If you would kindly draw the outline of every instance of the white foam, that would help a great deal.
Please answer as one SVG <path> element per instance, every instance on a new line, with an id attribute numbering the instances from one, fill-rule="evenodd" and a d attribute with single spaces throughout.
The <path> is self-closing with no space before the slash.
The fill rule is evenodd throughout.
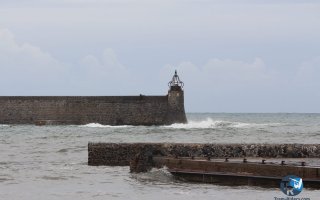
<path id="1" fill-rule="evenodd" d="M 286 125 L 287 124 L 279 123 L 240 123 L 236 124 L 236 122 L 233 126 L 233 127 L 238 128 L 244 128 L 259 127 L 273 127 Z"/>
<path id="2" fill-rule="evenodd" d="M 9 127 L 9 125 L 5 124 L 0 124 L 0 127 Z"/>
<path id="3" fill-rule="evenodd" d="M 152 168 L 149 172 L 143 173 L 134 173 L 131 175 L 132 177 L 141 181 L 155 181 L 165 183 L 171 182 L 174 180 L 172 174 L 169 172 L 167 167 L 163 167 L 163 168 L 156 169 L 158 168 Z"/>
<path id="4" fill-rule="evenodd" d="M 167 126 L 164 126 L 168 128 L 186 129 L 196 129 L 213 128 L 224 127 L 229 125 L 233 123 L 232 122 L 217 120 L 215 121 L 210 118 L 205 119 L 207 120 L 199 121 L 190 121 L 186 124 L 178 123 Z"/>
<path id="5" fill-rule="evenodd" d="M 97 123 L 88 123 L 90 124 L 82 125 L 80 126 L 82 127 L 97 128 L 124 128 L 129 127 L 128 125 L 114 126 L 108 125 L 104 125 Z"/>
<path id="6" fill-rule="evenodd" d="M 263 124 L 255 123 L 251 123 L 235 122 L 219 120 L 214 120 L 210 118 L 205 119 L 207 120 L 199 121 L 188 121 L 188 123 L 186 124 L 178 123 L 167 126 L 163 126 L 167 128 L 184 129 L 205 129 L 224 128 L 249 128 L 254 127 L 273 126 L 279 126 L 284 124 L 278 123 Z"/>
<path id="7" fill-rule="evenodd" d="M 236 128 L 243 128 L 250 127 L 258 125 L 256 124 L 244 123 L 238 122 L 234 122 L 231 127 Z"/>
<path id="8" fill-rule="evenodd" d="M 281 126 L 285 124 L 279 123 L 252 123 L 236 122 L 220 120 L 214 120 L 210 118 L 205 119 L 207 120 L 197 121 L 191 121 L 189 120 L 187 124 L 177 123 L 171 125 L 165 126 L 161 126 L 161 127 L 177 129 L 206 129 L 227 128 L 253 128 L 257 127 L 257 128 L 261 127 L 272 126 L 270 127 L 277 126 Z M 97 123 L 90 123 L 85 125 L 81 125 L 81 127 L 98 128 L 122 128 L 133 127 L 130 125 L 122 125 L 118 126 L 104 125 Z"/>

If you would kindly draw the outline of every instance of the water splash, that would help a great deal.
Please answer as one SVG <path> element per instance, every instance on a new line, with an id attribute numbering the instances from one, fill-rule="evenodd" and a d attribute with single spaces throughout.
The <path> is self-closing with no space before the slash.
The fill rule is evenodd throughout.
<path id="1" fill-rule="evenodd" d="M 122 125 L 118 126 L 104 125 L 97 123 L 91 123 L 84 125 L 80 125 L 80 127 L 84 127 L 95 128 L 123 128 L 130 127 L 130 125 Z"/>
<path id="2" fill-rule="evenodd" d="M 252 123 L 236 122 L 220 120 L 214 120 L 211 118 L 207 118 L 207 119 L 200 121 L 195 121 L 189 120 L 187 124 L 180 123 L 176 123 L 171 125 L 164 126 L 160 126 L 160 127 L 177 129 L 208 129 L 227 128 L 255 128 L 272 127 L 276 127 L 285 125 L 287 124 L 281 123 Z M 117 125 L 119 126 L 104 125 L 97 123 L 90 123 L 85 125 L 81 125 L 80 127 L 99 128 L 122 128 L 133 127 L 137 127 L 137 126 L 127 125 Z M 144 127 L 142 126 L 138 126 L 139 127 Z"/>
<path id="3" fill-rule="evenodd" d="M 207 129 L 226 128 L 249 128 L 256 127 L 275 126 L 280 126 L 285 124 L 279 123 L 262 123 L 264 124 L 253 123 L 235 122 L 219 120 L 214 120 L 210 118 L 205 119 L 207 120 L 199 121 L 190 121 L 186 124 L 178 123 L 167 126 L 163 126 L 167 128 L 182 129 Z"/>
<path id="4" fill-rule="evenodd" d="M 131 174 L 131 178 L 138 180 L 140 182 L 155 184 L 167 184 L 170 182 L 174 182 L 174 179 L 170 172 L 167 169 L 167 167 L 163 167 L 158 169 L 157 168 L 153 168 L 151 171 L 144 173 Z"/>

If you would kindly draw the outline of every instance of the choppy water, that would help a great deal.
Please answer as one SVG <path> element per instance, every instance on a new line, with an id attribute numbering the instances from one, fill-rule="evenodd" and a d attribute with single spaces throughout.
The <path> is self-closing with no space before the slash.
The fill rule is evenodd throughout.
<path id="1" fill-rule="evenodd" d="M 234 187 L 188 183 L 177 181 L 163 169 L 143 174 L 129 174 L 129 167 L 93 167 L 87 165 L 87 142 L 201 142 L 224 143 L 320 143 L 320 114 L 188 114 L 189 124 L 176 124 L 169 126 L 118 126 L 114 127 L 95 124 L 90 124 L 82 126 L 47 126 L 19 125 L 12 126 L 8 125 L 0 125 L 0 199 L 16 200 L 25 199 L 109 199 L 182 199 L 274 199 L 274 197 L 286 197 L 277 189 L 268 189 L 256 187 Z M 314 199 L 320 199 L 320 190 L 305 190 L 299 196 Z"/>

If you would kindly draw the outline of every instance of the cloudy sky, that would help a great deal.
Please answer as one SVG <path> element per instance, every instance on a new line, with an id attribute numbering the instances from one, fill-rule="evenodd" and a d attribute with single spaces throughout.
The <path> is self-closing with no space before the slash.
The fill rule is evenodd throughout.
<path id="1" fill-rule="evenodd" d="M 187 112 L 320 112 L 320 1 L 304 0 L 233 0 L 102 0 L 0 0 L 0 95 L 165 95 L 168 89 L 167 85 L 176 68 L 185 85 L 185 100 Z"/>

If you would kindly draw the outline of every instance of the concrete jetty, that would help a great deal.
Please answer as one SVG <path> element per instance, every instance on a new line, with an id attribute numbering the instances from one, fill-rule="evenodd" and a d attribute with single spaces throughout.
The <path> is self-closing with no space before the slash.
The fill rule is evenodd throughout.
<path id="1" fill-rule="evenodd" d="M 171 173 L 179 178 L 191 181 L 211 183 L 221 183 L 233 185 L 240 185 L 244 184 L 253 185 L 259 185 L 278 186 L 283 176 L 290 175 L 295 175 L 304 179 L 306 187 L 320 187 L 320 144 L 205 144 L 183 143 L 88 143 L 88 164 L 94 166 L 98 165 L 119 166 L 130 166 L 130 171 L 134 173 L 146 172 L 155 167 L 161 167 L 166 166 Z"/>

